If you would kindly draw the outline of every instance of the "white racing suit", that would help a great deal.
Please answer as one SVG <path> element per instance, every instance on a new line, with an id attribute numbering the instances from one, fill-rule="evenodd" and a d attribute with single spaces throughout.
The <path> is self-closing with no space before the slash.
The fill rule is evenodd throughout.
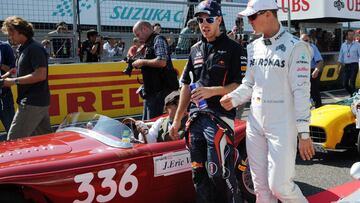
<path id="1" fill-rule="evenodd" d="M 250 114 L 248 118 L 246 143 L 248 156 L 257 199 L 257 203 L 277 203 L 277 198 L 284 203 L 303 203 L 307 201 L 298 187 L 293 181 L 295 174 L 295 163 L 297 147 L 297 136 L 298 132 L 309 132 L 310 106 L 310 70 L 311 52 L 308 46 L 286 31 L 281 27 L 278 33 L 273 37 L 269 39 L 260 38 L 248 46 L 248 64 L 246 74 L 242 84 L 237 89 L 230 93 L 232 97 L 232 102 L 235 107 L 251 100 Z"/>

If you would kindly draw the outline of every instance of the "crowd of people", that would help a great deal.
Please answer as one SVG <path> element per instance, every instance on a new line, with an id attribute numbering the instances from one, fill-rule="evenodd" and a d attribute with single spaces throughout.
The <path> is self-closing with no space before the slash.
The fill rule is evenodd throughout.
<path id="1" fill-rule="evenodd" d="M 312 33 L 300 33 L 300 40 L 288 32 L 280 24 L 277 15 L 278 6 L 274 0 L 254 0 L 239 14 L 231 31 L 222 33 L 223 14 L 220 6 L 216 1 L 206 0 L 199 3 L 195 10 L 193 18 L 188 21 L 175 46 L 173 38 L 162 36 L 161 25 L 140 20 L 133 27 L 133 44 L 126 55 L 133 68 L 141 70 L 143 83 L 138 92 L 144 101 L 143 121 L 162 116 L 165 110 L 168 116 L 157 120 L 150 129 L 140 120 L 136 125 L 144 140 L 150 143 L 174 140 L 185 138 L 190 153 L 193 178 L 197 202 L 215 203 L 219 202 L 238 203 L 243 202 L 242 195 L 237 182 L 234 166 L 236 162 L 237 150 L 234 146 L 234 121 L 236 114 L 235 108 L 250 101 L 251 105 L 246 132 L 246 145 L 257 202 L 271 203 L 280 201 L 302 203 L 308 202 L 293 180 L 295 175 L 295 161 L 297 150 L 303 160 L 310 160 L 315 154 L 309 131 L 310 113 L 309 102 L 311 96 L 317 108 L 322 105 L 319 86 L 319 77 L 324 63 L 319 50 L 326 50 Z M 1 103 L 0 118 L 7 132 L 7 141 L 32 135 L 39 135 L 51 132 L 49 115 L 50 93 L 48 82 L 48 57 L 67 58 L 71 52 L 71 41 L 67 38 L 56 38 L 40 42 L 33 41 L 34 31 L 32 24 L 16 15 L 4 20 L 1 31 L 8 36 L 11 43 L 18 46 L 15 55 L 8 43 L 0 42 L 1 94 Z M 98 62 L 111 57 L 123 55 L 125 44 L 120 40 L 109 37 L 101 37 L 96 30 L 87 30 L 87 40 L 83 41 L 79 52 L 82 62 Z M 349 30 L 346 34 L 346 40 L 340 50 L 338 68 L 343 67 L 343 84 L 350 95 L 355 92 L 355 77 L 359 69 L 360 45 L 355 40 L 355 31 Z M 176 54 L 188 55 L 188 62 L 180 78 L 172 66 L 172 46 Z M 243 20 L 246 16 L 258 38 L 250 39 L 243 31 Z M 61 22 L 49 36 L 59 35 L 67 31 L 67 23 Z M 11 85 L 17 85 L 17 109 L 14 113 L 11 89 Z M 240 68 L 247 63 L 247 69 L 245 75 Z M 200 34 L 201 38 L 195 37 L 194 33 Z M 321 32 L 325 39 L 328 34 Z"/>

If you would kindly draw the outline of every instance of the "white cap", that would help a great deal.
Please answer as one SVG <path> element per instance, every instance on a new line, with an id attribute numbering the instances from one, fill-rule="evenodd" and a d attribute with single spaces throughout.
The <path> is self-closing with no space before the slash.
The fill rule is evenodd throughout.
<path id="1" fill-rule="evenodd" d="M 265 10 L 278 10 L 278 6 L 275 0 L 249 0 L 248 5 L 247 3 L 247 8 L 239 13 L 238 15 L 243 16 L 250 16 L 260 11 Z"/>

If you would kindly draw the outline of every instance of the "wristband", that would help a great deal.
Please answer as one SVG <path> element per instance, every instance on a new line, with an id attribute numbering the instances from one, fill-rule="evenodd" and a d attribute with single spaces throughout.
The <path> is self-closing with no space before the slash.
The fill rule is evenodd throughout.
<path id="1" fill-rule="evenodd" d="M 303 140 L 308 139 L 310 138 L 310 133 L 308 132 L 299 132 L 298 134 L 300 139 L 305 139 Z"/>

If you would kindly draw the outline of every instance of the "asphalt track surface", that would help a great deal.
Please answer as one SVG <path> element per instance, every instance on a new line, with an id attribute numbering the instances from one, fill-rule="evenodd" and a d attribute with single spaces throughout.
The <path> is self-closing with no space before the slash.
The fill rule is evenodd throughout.
<path id="1" fill-rule="evenodd" d="M 321 153 L 317 153 L 314 158 L 310 161 L 302 161 L 298 156 L 296 163 L 296 175 L 295 180 L 301 189 L 305 196 L 309 196 L 326 190 L 333 187 L 352 181 L 352 179 L 349 174 L 350 168 L 352 164 L 360 160 L 360 156 L 354 151 L 347 151 L 345 152 L 328 152 L 327 154 Z M 335 90 L 331 91 L 322 92 L 322 100 L 324 104 L 334 103 L 334 102 L 350 97 L 344 90 Z M 245 108 L 242 115 L 242 119 L 246 120 L 249 109 Z"/>

